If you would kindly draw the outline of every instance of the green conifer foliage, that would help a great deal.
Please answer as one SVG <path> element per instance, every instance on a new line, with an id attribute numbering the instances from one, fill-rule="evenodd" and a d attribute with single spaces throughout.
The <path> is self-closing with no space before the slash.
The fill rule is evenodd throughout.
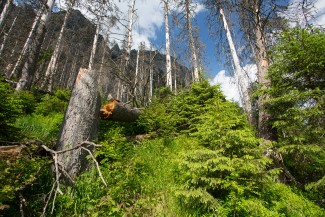
<path id="1" fill-rule="evenodd" d="M 260 186 L 275 176 L 276 171 L 267 171 L 265 167 L 272 162 L 268 159 L 263 157 L 259 147 L 259 140 L 255 137 L 254 132 L 250 129 L 245 117 L 238 106 L 233 103 L 226 101 L 217 86 L 212 87 L 203 81 L 203 83 L 194 85 L 191 92 L 176 98 L 186 100 L 184 103 L 192 109 L 185 109 L 180 105 L 176 106 L 183 111 L 177 113 L 181 115 L 185 112 L 184 119 L 190 117 L 189 127 L 190 131 L 189 135 L 201 145 L 197 150 L 189 151 L 180 154 L 179 164 L 182 171 L 186 171 L 180 180 L 180 189 L 176 193 L 184 207 L 197 210 L 204 212 L 213 213 L 223 216 L 228 215 L 236 205 L 235 202 L 251 196 L 258 197 Z"/>
<path id="2" fill-rule="evenodd" d="M 273 50 L 271 54 L 273 63 L 269 70 L 269 77 L 271 81 L 271 86 L 265 93 L 270 95 L 268 111 L 272 117 L 271 123 L 278 133 L 278 146 L 284 155 L 285 164 L 292 173 L 299 183 L 304 185 L 313 182 L 317 182 L 313 189 L 309 184 L 309 188 L 319 192 L 317 201 L 324 199 L 325 185 L 325 136 L 324 138 L 325 115 L 325 33 L 315 29 L 300 29 L 296 28 L 283 33 L 280 38 L 280 42 Z"/>
<path id="3" fill-rule="evenodd" d="M 14 126 L 14 123 L 16 119 L 22 112 L 22 107 L 20 103 L 20 99 L 13 94 L 13 90 L 10 89 L 9 84 L 2 82 L 0 82 L 0 140 L 11 140 L 17 136 L 18 129 Z"/>

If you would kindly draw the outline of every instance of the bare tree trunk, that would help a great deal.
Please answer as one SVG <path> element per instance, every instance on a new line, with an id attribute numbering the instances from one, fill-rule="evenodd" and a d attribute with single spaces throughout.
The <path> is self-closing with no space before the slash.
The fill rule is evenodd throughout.
<path id="1" fill-rule="evenodd" d="M 93 44 L 91 54 L 88 68 L 91 69 L 93 69 L 94 65 L 95 56 L 97 48 L 97 45 L 99 33 L 99 31 L 100 27 L 99 22 L 96 27 L 96 32 L 95 32 Z"/>
<path id="2" fill-rule="evenodd" d="M 168 9 L 168 0 L 164 0 L 165 24 L 166 43 L 166 79 L 166 86 L 170 88 L 171 91 L 172 89 L 172 74 L 171 65 L 170 48 L 170 41 L 169 32 Z"/>
<path id="3" fill-rule="evenodd" d="M 134 83 L 134 99 L 136 96 L 138 79 L 139 65 L 139 60 L 140 50 L 140 46 L 139 46 L 137 51 L 136 66 L 135 76 Z"/>
<path id="4" fill-rule="evenodd" d="M 16 16 L 13 21 L 10 27 L 10 28 L 7 33 L 4 33 L 4 37 L 0 50 L 0 56 L 1 56 L 5 45 L 7 41 L 8 35 L 10 35 L 12 29 L 15 24 L 17 17 L 18 16 Z"/>
<path id="5" fill-rule="evenodd" d="M 37 61 L 41 48 L 42 43 L 44 39 L 44 36 L 46 32 L 46 24 L 50 14 L 55 1 L 56 0 L 48 0 L 46 4 L 42 8 L 42 15 L 40 18 L 39 23 L 37 28 L 35 40 L 31 41 L 30 48 L 28 53 L 28 57 L 26 61 L 22 70 L 22 74 L 17 84 L 16 91 L 20 91 L 25 89 L 29 89 L 31 85 L 35 72 L 36 64 L 37 66 Z"/>
<path id="6" fill-rule="evenodd" d="M 133 0 L 132 3 L 132 5 L 129 5 L 130 9 L 129 10 L 129 22 L 127 38 L 126 55 L 125 59 L 126 61 L 126 62 L 125 66 L 126 68 L 129 63 L 130 54 L 132 45 L 132 32 L 133 28 L 134 18 L 133 19 L 135 12 L 135 4 L 136 0 Z"/>
<path id="7" fill-rule="evenodd" d="M 191 3 L 190 0 L 185 0 L 185 4 L 186 16 L 187 26 L 189 34 L 189 38 L 190 46 L 192 57 L 192 62 L 194 69 L 194 82 L 199 81 L 198 64 L 197 58 L 196 51 L 193 34 L 191 18 L 190 3 Z"/>
<path id="8" fill-rule="evenodd" d="M 57 151 L 75 147 L 77 144 L 86 140 L 91 141 L 97 138 L 100 102 L 100 98 L 98 92 L 98 83 L 97 74 L 94 70 L 84 69 L 80 68 L 70 99 L 61 128 L 60 135 L 57 144 Z M 75 178 L 80 172 L 88 168 L 88 162 L 86 158 L 87 153 L 79 148 L 74 151 L 60 155 L 58 160 L 60 161 L 71 178 Z"/>
<path id="9" fill-rule="evenodd" d="M 105 57 L 108 57 L 104 55 L 106 54 L 106 48 L 109 41 L 109 37 L 110 36 L 106 35 L 106 39 L 102 42 L 102 56 L 99 71 L 99 84 L 100 90 L 101 90 L 104 97 L 106 98 L 108 94 L 108 83 L 109 85 L 108 76 L 108 72 L 104 73 L 104 67 Z"/>
<path id="10" fill-rule="evenodd" d="M 245 81 L 245 73 L 242 67 L 241 67 L 239 58 L 237 54 L 236 50 L 231 34 L 230 30 L 228 26 L 226 18 L 224 14 L 223 10 L 219 4 L 219 11 L 221 15 L 223 20 L 223 24 L 226 32 L 226 36 L 229 44 L 231 55 L 234 63 L 235 71 L 235 77 L 236 83 L 240 93 L 242 93 L 241 96 L 241 100 L 246 114 L 249 122 L 252 123 L 252 112 L 251 101 L 250 96 L 248 92 L 248 86 Z"/>
<path id="11" fill-rule="evenodd" d="M 36 17 L 35 18 L 30 32 L 19 56 L 13 69 L 8 77 L 11 78 L 15 76 L 19 77 L 25 60 L 32 43 L 35 39 L 35 35 L 37 31 L 37 29 L 42 12 L 42 10 L 41 8 L 38 12 Z"/>
<path id="12" fill-rule="evenodd" d="M 10 7 L 11 9 L 12 0 L 7 0 L 5 5 L 1 13 L 0 18 L 0 27 L 2 27 L 4 23 L 5 19 L 6 18 L 8 13 L 9 13 Z"/>
<path id="13" fill-rule="evenodd" d="M 98 22 L 96 26 L 96 31 L 94 37 L 92 49 L 88 67 L 90 70 L 93 69 L 95 60 L 95 56 L 97 51 L 97 47 L 99 35 L 101 22 L 102 18 L 102 7 L 101 9 L 100 16 L 98 20 Z"/>
<path id="14" fill-rule="evenodd" d="M 45 74 L 45 78 L 42 86 L 45 88 L 45 85 L 48 84 L 47 90 L 50 92 L 54 91 L 53 90 L 53 75 L 55 71 L 57 64 L 61 46 L 64 30 L 65 30 L 68 18 L 69 18 L 72 11 L 73 4 L 74 3 L 69 1 L 68 4 L 68 8 L 64 18 L 64 21 L 60 31 L 58 39 L 54 50 L 46 71 Z"/>
<path id="15" fill-rule="evenodd" d="M 121 79 L 118 78 L 117 93 L 117 99 L 121 99 L 122 97 L 122 86 L 121 88 L 122 84 Z"/>
<path id="16" fill-rule="evenodd" d="M 176 95 L 177 92 L 177 71 L 176 64 L 177 60 L 175 50 L 174 53 L 174 59 L 173 64 L 174 78 L 174 89 Z"/>
<path id="17" fill-rule="evenodd" d="M 266 41 L 265 36 L 263 32 L 262 25 L 260 17 L 260 7 L 259 0 L 254 1 L 254 7 L 255 11 L 254 15 L 255 27 L 256 47 L 257 47 L 255 55 L 258 73 L 258 82 L 263 90 L 268 87 L 270 81 L 267 77 L 267 73 L 269 65 L 268 64 L 268 59 L 266 49 Z M 258 102 L 258 108 L 259 112 L 258 117 L 258 129 L 260 137 L 269 140 L 273 140 L 274 136 L 271 127 L 267 123 L 271 116 L 266 112 L 265 100 L 268 98 L 264 95 L 260 95 Z"/>
<path id="18" fill-rule="evenodd" d="M 153 73 L 152 62 L 154 58 L 151 57 L 152 49 L 152 44 L 150 47 L 150 52 L 149 59 L 150 57 L 149 68 L 149 89 L 148 100 L 150 104 L 152 103 L 153 89 Z"/>

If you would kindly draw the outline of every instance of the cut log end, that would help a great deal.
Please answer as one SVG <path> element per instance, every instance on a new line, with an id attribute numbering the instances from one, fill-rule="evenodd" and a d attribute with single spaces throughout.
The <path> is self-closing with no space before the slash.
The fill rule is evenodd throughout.
<path id="1" fill-rule="evenodd" d="M 109 119 L 112 114 L 113 111 L 115 107 L 115 103 L 121 102 L 119 100 L 112 98 L 114 99 L 112 99 L 105 105 L 104 105 L 100 111 L 100 115 L 101 119 Z"/>
<path id="2" fill-rule="evenodd" d="M 128 104 L 123 103 L 116 99 L 111 99 L 107 104 L 102 107 L 100 111 L 100 115 L 101 119 L 118 121 L 127 122 L 132 122 L 137 120 L 139 116 L 140 112 L 140 110 L 136 108 L 133 108 Z"/>

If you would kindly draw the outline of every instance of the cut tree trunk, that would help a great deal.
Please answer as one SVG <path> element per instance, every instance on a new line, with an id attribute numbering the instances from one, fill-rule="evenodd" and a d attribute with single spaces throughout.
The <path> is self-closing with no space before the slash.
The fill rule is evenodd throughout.
<path id="1" fill-rule="evenodd" d="M 100 98 L 98 90 L 98 86 L 97 71 L 80 68 L 74 87 L 72 91 L 68 107 L 67 108 L 57 144 L 57 151 L 73 148 L 79 143 L 86 141 L 91 141 L 97 138 L 100 102 Z M 74 178 L 81 172 L 87 169 L 88 163 L 86 157 L 88 153 L 81 149 L 77 149 L 71 152 L 65 153 L 59 156 L 59 161 L 70 176 Z"/>
<path id="2" fill-rule="evenodd" d="M 117 121 L 128 122 L 132 122 L 137 120 L 141 112 L 141 110 L 137 108 L 132 108 L 129 104 L 123 103 L 118 100 L 114 99 L 111 99 L 108 104 L 102 107 L 100 111 L 100 115 L 101 119 L 112 120 Z"/>

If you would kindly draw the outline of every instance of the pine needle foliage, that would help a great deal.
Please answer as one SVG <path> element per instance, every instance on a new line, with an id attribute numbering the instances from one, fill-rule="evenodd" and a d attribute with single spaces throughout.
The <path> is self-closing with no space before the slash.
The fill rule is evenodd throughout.
<path id="1" fill-rule="evenodd" d="M 269 77 L 271 81 L 271 86 L 262 94 L 268 94 L 270 99 L 268 102 L 268 111 L 271 115 L 272 119 L 270 122 L 277 131 L 278 137 L 277 146 L 284 156 L 284 162 L 293 175 L 302 186 L 306 185 L 308 192 L 315 195 L 311 197 L 320 203 L 325 197 L 325 184 L 324 180 L 325 174 L 325 129 L 325 79 L 324 75 L 325 69 L 325 33 L 315 28 L 303 29 L 295 28 L 282 33 L 279 44 L 271 51 L 272 64 L 269 70 Z"/>

